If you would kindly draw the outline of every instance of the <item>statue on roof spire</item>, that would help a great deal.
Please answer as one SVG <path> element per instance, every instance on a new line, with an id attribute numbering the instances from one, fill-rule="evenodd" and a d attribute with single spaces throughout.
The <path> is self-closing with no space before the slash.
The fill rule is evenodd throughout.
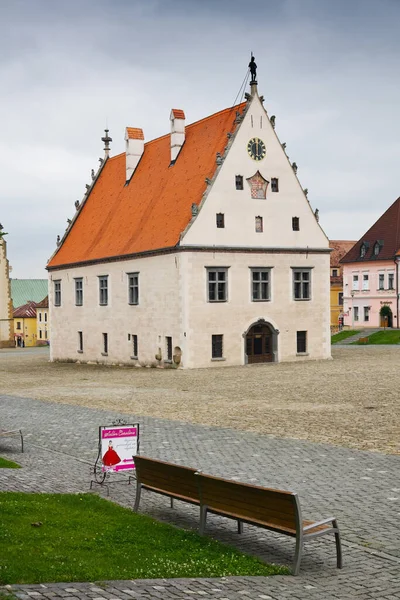
<path id="1" fill-rule="evenodd" d="M 255 58 L 252 54 L 251 56 L 251 60 L 248 66 L 249 66 L 250 71 L 251 75 L 251 83 L 256 82 L 256 77 L 257 65 L 255 62 Z"/>

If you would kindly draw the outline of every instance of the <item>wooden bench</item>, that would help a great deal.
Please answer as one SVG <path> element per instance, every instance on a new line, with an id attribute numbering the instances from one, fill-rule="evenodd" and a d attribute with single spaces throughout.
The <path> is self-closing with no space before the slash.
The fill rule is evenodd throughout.
<path id="1" fill-rule="evenodd" d="M 206 525 L 207 513 L 210 512 L 237 520 L 240 524 L 245 523 L 259 526 L 269 530 L 296 538 L 296 548 L 292 574 L 297 575 L 299 572 L 304 542 L 321 535 L 331 533 L 335 535 L 337 559 L 337 567 L 342 569 L 342 556 L 339 530 L 336 518 L 330 517 L 316 522 L 310 521 L 303 521 L 298 497 L 296 493 L 265 488 L 236 482 L 198 473 L 201 512 L 200 513 L 200 534 L 204 533 Z M 238 531 L 242 533 L 242 526 Z"/>
<path id="2" fill-rule="evenodd" d="M 24 446 L 22 430 L 18 429 L 19 430 L 4 430 L 0 429 L 0 437 L 10 437 L 19 436 L 21 441 L 21 451 L 23 454 L 24 450 Z"/>

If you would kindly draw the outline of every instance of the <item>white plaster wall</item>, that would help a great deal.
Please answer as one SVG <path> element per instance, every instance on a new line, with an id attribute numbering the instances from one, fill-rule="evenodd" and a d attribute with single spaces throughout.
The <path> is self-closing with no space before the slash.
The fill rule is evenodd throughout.
<path id="1" fill-rule="evenodd" d="M 111 263 L 106 263 L 49 272 L 49 301 L 51 328 L 51 360 L 72 359 L 86 361 L 97 361 L 107 363 L 124 363 L 137 364 L 132 358 L 132 341 L 128 341 L 128 333 L 138 335 L 138 356 L 141 363 L 155 362 L 155 355 L 160 347 L 164 359 L 166 355 L 165 336 L 172 336 L 173 347 L 182 345 L 181 334 L 182 330 L 179 287 L 180 273 L 180 255 L 171 254 Z M 128 280 L 127 273 L 139 272 L 139 305 L 128 305 Z M 98 278 L 102 275 L 108 275 L 108 306 L 99 306 L 99 287 Z M 83 277 L 83 306 L 75 306 L 75 277 Z M 62 283 L 62 307 L 54 307 L 54 288 L 53 281 L 59 279 Z M 103 348 L 102 332 L 108 333 L 108 356 L 102 356 Z M 78 353 L 78 330 L 83 332 L 84 350 L 82 354 Z"/>
<path id="2" fill-rule="evenodd" d="M 259 98 L 255 96 L 250 105 L 223 163 L 219 168 L 217 176 L 198 214 L 182 239 L 182 245 L 206 245 L 245 247 L 296 247 L 329 248 L 329 241 L 315 218 L 309 203 L 280 143 Z M 246 179 L 254 175 L 258 170 L 270 183 L 272 178 L 279 178 L 279 192 L 272 192 L 269 183 L 266 199 L 252 199 L 250 187 Z M 266 146 L 266 157 L 259 161 L 255 161 L 248 155 L 247 148 L 249 140 L 254 137 L 262 138 Z M 216 214 L 220 212 L 225 214 L 225 228 L 216 229 Z M 263 216 L 263 233 L 255 233 L 255 216 Z M 244 179 L 244 190 L 235 190 L 235 175 L 242 175 Z M 292 217 L 300 217 L 300 231 L 292 231 Z"/>
<path id="3" fill-rule="evenodd" d="M 185 300 L 185 310 L 187 315 L 186 360 L 185 365 L 190 368 L 202 367 L 240 365 L 245 363 L 245 342 L 242 334 L 261 317 L 281 331 L 278 337 L 278 361 L 288 361 L 331 358 L 331 352 L 329 321 L 330 309 L 329 254 L 304 254 L 208 252 L 183 253 L 182 260 L 182 271 L 186 273 L 187 285 Z M 228 302 L 207 302 L 207 267 L 229 267 L 228 276 Z M 251 276 L 250 267 L 272 267 L 271 302 L 251 302 Z M 312 299 L 308 301 L 293 301 L 292 267 L 305 267 L 312 268 Z M 222 334 L 224 338 L 224 361 L 211 361 L 211 338 L 212 334 Z M 296 331 L 307 330 L 307 344 L 308 356 L 296 356 Z"/>

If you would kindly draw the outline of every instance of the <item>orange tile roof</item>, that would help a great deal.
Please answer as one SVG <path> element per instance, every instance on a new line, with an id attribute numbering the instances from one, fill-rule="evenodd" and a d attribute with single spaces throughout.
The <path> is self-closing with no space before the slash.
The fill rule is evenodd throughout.
<path id="1" fill-rule="evenodd" d="M 181 119 L 185 119 L 185 114 L 183 110 L 179 109 L 172 109 L 172 112 L 174 116 L 174 118 Z"/>
<path id="2" fill-rule="evenodd" d="M 107 160 L 87 199 L 63 242 L 48 264 L 49 269 L 65 265 L 127 255 L 176 246 L 183 231 L 191 220 L 191 204 L 199 205 L 206 186 L 205 177 L 212 178 L 216 168 L 216 152 L 223 153 L 228 142 L 227 133 L 234 131 L 236 111 L 244 109 L 245 103 L 229 108 L 187 126 L 185 142 L 174 165 L 170 167 L 170 134 L 145 143 L 143 155 L 130 182 L 126 185 L 126 162 L 124 153 Z"/>
<path id="3" fill-rule="evenodd" d="M 129 139 L 137 139 L 144 140 L 144 136 L 143 131 L 141 128 L 136 128 L 128 127 L 126 128 L 127 134 Z"/>

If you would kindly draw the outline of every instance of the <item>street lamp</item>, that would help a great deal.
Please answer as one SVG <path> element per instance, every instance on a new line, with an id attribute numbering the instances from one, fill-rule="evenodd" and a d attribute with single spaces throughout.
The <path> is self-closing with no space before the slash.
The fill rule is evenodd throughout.
<path id="1" fill-rule="evenodd" d="M 351 291 L 352 305 L 352 330 L 354 330 L 354 299 L 355 291 L 353 290 Z"/>

